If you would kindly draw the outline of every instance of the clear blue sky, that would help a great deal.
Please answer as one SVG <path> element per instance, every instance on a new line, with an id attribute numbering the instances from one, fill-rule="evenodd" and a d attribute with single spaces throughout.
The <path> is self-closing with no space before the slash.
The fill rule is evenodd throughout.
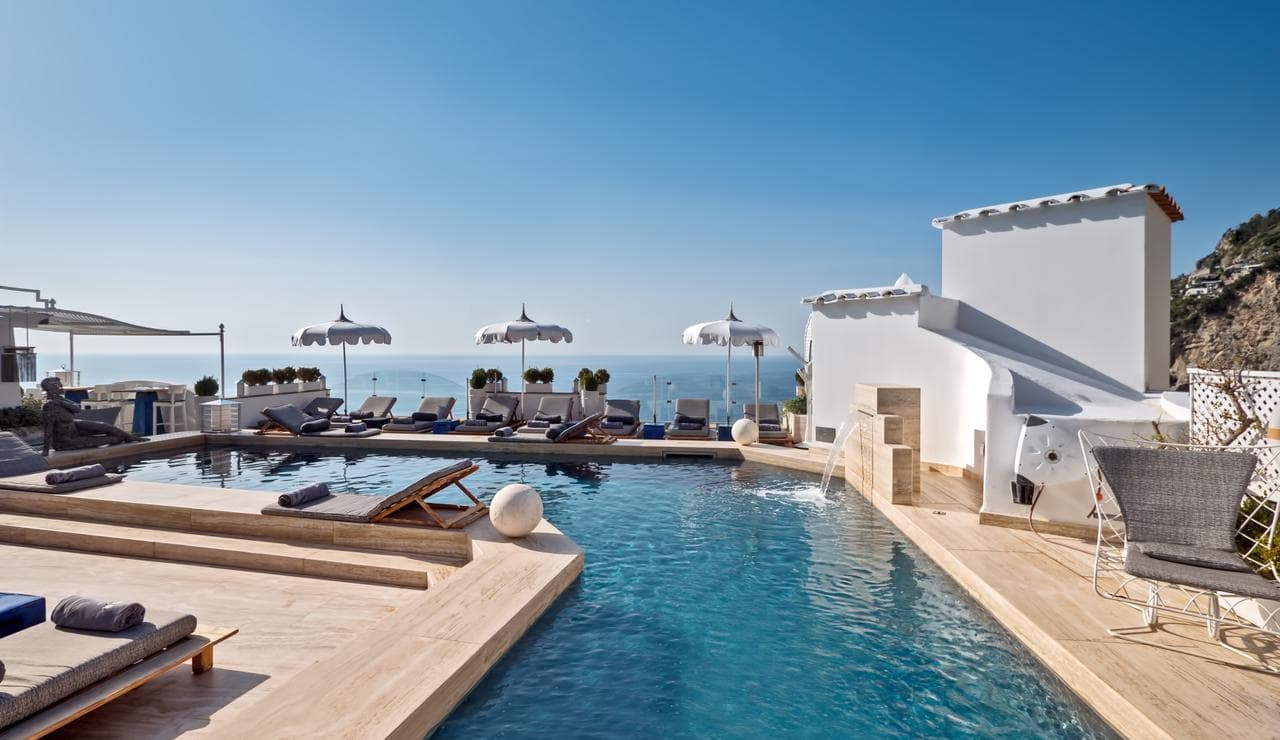
<path id="1" fill-rule="evenodd" d="M 478 325 L 514 316 L 524 299 L 535 318 L 564 322 L 578 334 L 572 353 L 677 353 L 683 326 L 719 316 L 733 299 L 743 317 L 771 324 L 797 345 L 806 313 L 798 298 L 824 289 L 883 284 L 905 271 L 937 288 L 940 238 L 928 219 L 969 207 L 1120 182 L 1165 183 L 1188 215 L 1174 230 L 1174 270 L 1186 269 L 1230 225 L 1280 204 L 1280 3 L 838 3 L 674 2 L 244 3 L 0 2 L 0 283 L 42 287 L 64 305 L 162 325 L 203 330 L 227 322 L 234 352 L 281 352 L 296 326 L 328 319 L 343 300 L 354 318 L 386 324 L 399 352 L 469 352 Z M 205 351 L 197 341 L 84 341 L 83 351 Z"/>

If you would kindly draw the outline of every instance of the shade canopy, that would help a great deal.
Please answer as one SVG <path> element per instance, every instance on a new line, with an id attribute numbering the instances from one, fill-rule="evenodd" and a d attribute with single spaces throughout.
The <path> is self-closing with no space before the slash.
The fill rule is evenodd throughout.
<path id="1" fill-rule="evenodd" d="M 745 322 L 738 318 L 731 307 L 727 316 L 723 319 L 695 324 L 686 328 L 682 336 L 682 341 L 688 345 L 747 346 L 762 343 L 768 346 L 777 346 L 780 342 L 777 333 L 769 327 Z"/>
<path id="2" fill-rule="evenodd" d="M 344 307 L 340 307 L 339 317 L 335 320 L 300 328 L 292 337 L 293 346 L 303 346 L 333 344 L 391 344 L 391 335 L 385 328 L 375 325 L 352 322 L 345 315 Z"/>
<path id="3" fill-rule="evenodd" d="M 138 325 L 99 315 L 80 311 L 57 308 L 41 308 L 9 305 L 0 307 L 0 324 L 18 329 L 25 328 L 33 330 L 81 335 L 140 336 L 193 336 L 192 331 L 161 329 Z M 194 334 L 199 336 L 207 333 Z"/>
<path id="4" fill-rule="evenodd" d="M 505 343 L 510 344 L 527 341 L 573 342 L 573 336 L 570 330 L 557 324 L 535 322 L 528 317 L 523 305 L 519 319 L 487 325 L 478 330 L 475 336 L 475 344 L 494 344 Z"/>

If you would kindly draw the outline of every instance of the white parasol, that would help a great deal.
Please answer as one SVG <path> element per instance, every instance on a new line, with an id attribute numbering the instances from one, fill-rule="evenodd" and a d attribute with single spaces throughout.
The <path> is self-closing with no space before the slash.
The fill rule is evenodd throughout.
<path id="1" fill-rule="evenodd" d="M 775 331 L 768 327 L 744 322 L 736 316 L 731 305 L 730 311 L 724 319 L 691 325 L 683 331 L 682 340 L 685 344 L 698 345 L 718 345 L 727 347 L 725 391 L 726 413 L 726 423 L 731 422 L 731 357 L 732 347 L 749 345 L 753 347 L 756 361 L 755 395 L 758 414 L 760 395 L 760 359 L 765 345 L 777 346 L 781 342 Z"/>
<path id="2" fill-rule="evenodd" d="M 342 348 L 344 381 L 343 385 L 344 401 L 350 409 L 347 382 L 347 357 L 346 346 L 360 344 L 391 344 L 391 335 L 384 327 L 353 322 L 345 316 L 344 307 L 340 304 L 339 317 L 333 321 L 308 326 L 298 330 L 292 337 L 292 345 L 299 346 L 334 344 L 341 344 Z"/>
<path id="3" fill-rule="evenodd" d="M 475 344 L 512 344 L 519 342 L 521 346 L 521 386 L 522 390 L 521 407 L 524 407 L 525 342 L 530 341 L 573 342 L 572 332 L 561 325 L 535 322 L 528 317 L 524 305 L 522 304 L 521 316 L 515 320 L 496 323 L 482 327 L 475 335 Z"/>

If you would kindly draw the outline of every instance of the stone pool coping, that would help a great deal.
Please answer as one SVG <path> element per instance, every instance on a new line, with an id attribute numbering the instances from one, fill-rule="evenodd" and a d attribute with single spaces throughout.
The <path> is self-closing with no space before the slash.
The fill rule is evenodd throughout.
<path id="1" fill-rule="evenodd" d="M 1195 625 L 1171 625 L 1140 639 L 1111 636 L 1106 628 L 1139 624 L 1137 612 L 1094 595 L 1091 584 L 1092 542 L 1061 534 L 1042 535 L 980 523 L 978 482 L 945 474 L 924 466 L 922 491 L 910 505 L 896 505 L 879 498 L 867 497 L 904 535 L 916 544 L 1104 720 L 1123 735 L 1149 737 L 1209 737 L 1253 732 L 1280 717 L 1280 692 L 1275 691 L 1278 675 L 1262 672 L 1214 643 Z M 620 440 L 612 445 L 523 445 L 490 443 L 483 438 L 454 435 L 382 435 L 358 440 L 259 436 L 244 432 L 230 435 L 189 434 L 184 440 L 157 439 L 145 444 L 165 447 L 108 448 L 107 455 L 69 458 L 68 462 L 142 455 L 206 443 L 291 448 L 341 447 L 368 450 L 416 450 L 429 453 L 486 455 L 511 454 L 526 457 L 579 457 L 618 460 L 689 456 L 757 462 L 810 473 L 822 473 L 824 457 L 802 449 L 756 445 L 745 448 L 714 441 Z"/>

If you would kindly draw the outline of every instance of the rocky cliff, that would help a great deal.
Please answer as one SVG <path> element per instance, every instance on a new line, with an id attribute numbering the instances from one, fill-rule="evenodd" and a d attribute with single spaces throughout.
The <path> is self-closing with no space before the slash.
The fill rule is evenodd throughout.
<path id="1" fill-rule="evenodd" d="M 1185 370 L 1189 367 L 1225 368 L 1245 363 L 1252 369 L 1280 370 L 1280 207 L 1263 215 L 1259 214 L 1227 232 L 1220 238 L 1213 251 L 1198 261 L 1195 270 L 1172 279 L 1171 332 L 1171 372 L 1178 386 L 1185 382 Z"/>

